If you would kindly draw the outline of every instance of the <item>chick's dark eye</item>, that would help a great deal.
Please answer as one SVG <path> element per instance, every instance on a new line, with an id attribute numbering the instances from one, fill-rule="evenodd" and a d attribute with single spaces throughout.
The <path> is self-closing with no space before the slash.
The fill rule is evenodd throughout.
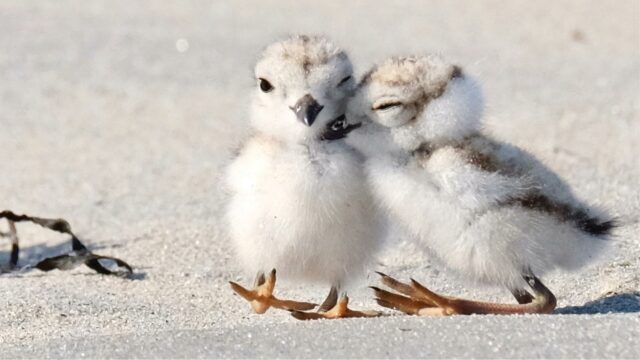
<path id="1" fill-rule="evenodd" d="M 403 104 L 400 102 L 388 102 L 390 103 L 384 103 L 376 106 L 371 109 L 375 111 L 389 109 L 395 107 L 401 106 Z"/>
<path id="2" fill-rule="evenodd" d="M 338 83 L 338 86 L 341 86 L 348 82 L 352 77 L 350 76 L 348 76 L 344 78 Z"/>
<path id="3" fill-rule="evenodd" d="M 265 79 L 261 78 L 258 79 L 260 90 L 266 93 L 272 91 L 274 88 L 272 84 L 268 81 Z"/>

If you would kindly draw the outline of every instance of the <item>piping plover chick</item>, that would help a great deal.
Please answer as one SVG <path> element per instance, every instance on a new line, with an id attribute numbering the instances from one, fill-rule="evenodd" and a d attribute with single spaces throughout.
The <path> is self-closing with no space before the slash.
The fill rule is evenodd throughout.
<path id="1" fill-rule="evenodd" d="M 413 280 L 407 285 L 381 273 L 383 283 L 403 295 L 375 288 L 378 304 L 413 314 L 443 315 L 481 313 L 549 313 L 555 309 L 556 298 L 537 276 L 554 269 L 576 269 L 590 261 L 605 247 L 614 223 L 607 215 L 596 211 L 575 197 L 565 182 L 527 152 L 487 136 L 481 129 L 483 98 L 478 83 L 456 66 L 437 56 L 391 58 L 366 74 L 349 104 L 348 120 L 365 122 L 364 127 L 385 140 L 374 142 L 385 146 L 365 147 L 368 158 L 365 168 L 374 195 L 393 221 L 399 224 L 451 269 L 463 276 L 477 282 L 507 287 L 520 304 L 501 304 L 480 302 L 439 295 Z M 361 132 L 355 145 L 365 142 Z"/>
<path id="2" fill-rule="evenodd" d="M 231 283 L 233 289 L 251 303 L 256 313 L 264 313 L 270 307 L 290 310 L 299 319 L 369 316 L 374 313 L 353 311 L 347 308 L 345 286 L 362 275 L 378 249 L 377 220 L 363 170 L 361 156 L 340 138 L 355 127 L 343 122 L 347 98 L 352 95 L 355 88 L 352 65 L 346 53 L 324 37 L 299 35 L 291 37 L 266 47 L 255 67 L 256 87 L 251 106 L 251 125 L 254 132 L 228 169 L 227 184 L 232 194 L 227 213 L 230 231 L 239 261 L 248 272 L 257 273 L 255 290 L 249 290 L 235 283 Z M 264 275 L 270 269 L 278 269 L 278 274 L 290 280 L 326 284 L 332 289 L 317 313 L 301 312 L 313 308 L 314 304 L 280 300 L 273 296 L 276 270 Z"/>

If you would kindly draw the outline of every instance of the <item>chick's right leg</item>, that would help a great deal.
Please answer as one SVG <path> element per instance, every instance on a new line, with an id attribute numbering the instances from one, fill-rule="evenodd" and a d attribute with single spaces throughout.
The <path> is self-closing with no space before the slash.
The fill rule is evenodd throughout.
<path id="1" fill-rule="evenodd" d="M 382 283 L 401 294 L 394 293 L 373 286 L 378 304 L 384 307 L 395 309 L 411 315 L 426 315 L 435 316 L 481 314 L 513 314 L 536 313 L 548 314 L 553 312 L 557 303 L 555 297 L 549 289 L 536 277 L 530 274 L 522 275 L 534 294 L 533 296 L 524 290 L 513 292 L 519 304 L 507 304 L 483 302 L 444 296 L 434 292 L 412 279 L 410 284 L 403 283 L 380 272 Z"/>
<path id="2" fill-rule="evenodd" d="M 315 308 L 316 304 L 304 302 L 300 302 L 289 300 L 282 300 L 277 298 L 272 294 L 275 287 L 276 279 L 276 270 L 274 269 L 265 277 L 264 272 L 259 272 L 256 277 L 254 288 L 253 290 L 249 290 L 238 284 L 230 281 L 231 288 L 239 295 L 249 302 L 256 313 L 261 314 L 265 313 L 270 307 L 292 311 L 306 311 Z"/>

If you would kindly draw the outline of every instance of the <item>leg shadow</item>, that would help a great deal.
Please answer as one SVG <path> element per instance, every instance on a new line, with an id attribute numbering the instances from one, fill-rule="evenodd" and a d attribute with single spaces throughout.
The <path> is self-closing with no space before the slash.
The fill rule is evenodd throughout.
<path id="1" fill-rule="evenodd" d="M 600 299 L 588 302 L 581 306 L 570 306 L 556 309 L 555 314 L 597 314 L 620 313 L 633 313 L 640 312 L 640 291 L 608 296 Z"/>

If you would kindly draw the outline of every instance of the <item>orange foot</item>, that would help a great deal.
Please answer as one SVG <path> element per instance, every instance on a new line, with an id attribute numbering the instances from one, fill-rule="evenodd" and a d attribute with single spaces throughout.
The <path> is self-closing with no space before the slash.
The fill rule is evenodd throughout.
<path id="1" fill-rule="evenodd" d="M 275 297 L 273 293 L 276 281 L 276 271 L 274 268 L 266 278 L 263 273 L 258 274 L 254 290 L 249 290 L 234 282 L 230 281 L 231 288 L 239 295 L 249 302 L 256 313 L 261 314 L 265 313 L 270 307 L 292 311 L 304 311 L 313 309 L 317 304 L 287 300 L 282 300 Z"/>
<path id="2" fill-rule="evenodd" d="M 349 299 L 346 295 L 342 295 L 337 301 L 333 307 L 326 311 L 320 310 L 318 312 L 314 312 L 292 311 L 292 316 L 300 320 L 334 319 L 345 318 L 374 317 L 382 316 L 380 312 L 371 310 L 359 311 L 352 310 L 348 308 L 348 303 Z"/>
<path id="3" fill-rule="evenodd" d="M 375 293 L 377 303 L 384 307 L 398 310 L 410 315 L 435 316 L 482 314 L 513 314 L 536 313 L 552 313 L 556 304 L 555 296 L 534 276 L 524 276 L 535 294 L 532 301 L 526 304 L 506 304 L 481 302 L 445 296 L 433 292 L 411 278 L 411 284 L 405 284 L 382 273 L 377 272 L 382 278 L 382 283 L 401 294 L 393 293 L 376 287 L 372 287 Z"/>

